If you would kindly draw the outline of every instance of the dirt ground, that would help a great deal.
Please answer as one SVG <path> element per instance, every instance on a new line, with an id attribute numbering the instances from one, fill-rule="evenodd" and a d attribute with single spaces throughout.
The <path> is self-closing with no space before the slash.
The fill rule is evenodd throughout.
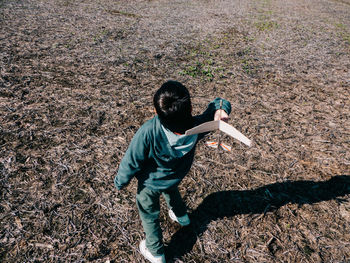
<path id="1" fill-rule="evenodd" d="M 135 204 L 136 179 L 124 190 L 119 192 L 114 188 L 113 179 L 119 163 L 132 137 L 141 124 L 153 116 L 152 96 L 165 80 L 174 79 L 183 82 L 190 90 L 195 113 L 200 113 L 213 98 L 220 96 L 232 102 L 233 109 L 229 123 L 255 142 L 250 148 L 224 135 L 224 140 L 233 147 L 232 153 L 221 153 L 205 147 L 204 142 L 199 143 L 193 168 L 179 187 L 187 206 L 193 225 L 181 228 L 169 220 L 164 202 L 162 202 L 161 223 L 169 262 L 203 263 L 224 262 L 350 262 L 350 0 L 148 0 L 127 1 L 97 0 L 0 0 L 0 262 L 146 262 L 138 251 L 138 245 L 144 236 Z M 219 133 L 213 133 L 207 138 L 216 138 Z"/>

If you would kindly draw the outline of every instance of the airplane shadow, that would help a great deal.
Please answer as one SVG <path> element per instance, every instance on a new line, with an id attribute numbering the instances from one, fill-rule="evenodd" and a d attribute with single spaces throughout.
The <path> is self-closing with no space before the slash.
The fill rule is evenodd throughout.
<path id="1" fill-rule="evenodd" d="M 166 254 L 168 259 L 180 258 L 191 251 L 196 242 L 198 237 L 206 230 L 210 222 L 225 217 L 231 217 L 240 214 L 255 214 L 264 213 L 275 210 L 289 203 L 293 203 L 301 205 L 306 204 L 310 204 L 339 198 L 350 193 L 350 175 L 341 175 L 330 178 L 330 180 L 317 182 L 311 181 L 290 181 L 279 183 L 270 184 L 253 190 L 238 191 L 234 190 L 216 192 L 208 195 L 198 207 L 189 215 L 191 220 L 191 225 L 183 227 L 174 234 L 171 239 L 166 248 Z"/>

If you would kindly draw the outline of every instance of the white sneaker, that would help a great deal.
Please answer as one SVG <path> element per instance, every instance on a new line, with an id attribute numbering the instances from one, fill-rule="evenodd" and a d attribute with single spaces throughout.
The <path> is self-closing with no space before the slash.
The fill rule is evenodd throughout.
<path id="1" fill-rule="evenodd" d="M 187 213 L 186 215 L 185 213 L 185 215 L 181 217 L 177 217 L 171 209 L 170 209 L 168 213 L 170 218 L 174 221 L 178 223 L 182 226 L 186 226 L 190 224 L 190 220 Z"/>
<path id="2" fill-rule="evenodd" d="M 165 255 L 164 254 L 160 256 L 153 256 L 146 246 L 146 240 L 142 240 L 140 243 L 139 248 L 142 255 L 148 260 L 152 263 L 166 263 L 165 259 Z"/>

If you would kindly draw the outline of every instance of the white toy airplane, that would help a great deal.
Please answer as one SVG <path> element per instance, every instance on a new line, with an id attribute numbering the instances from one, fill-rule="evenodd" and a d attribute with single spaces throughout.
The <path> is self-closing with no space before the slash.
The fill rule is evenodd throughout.
<path id="1" fill-rule="evenodd" d="M 251 140 L 249 139 L 232 126 L 221 120 L 216 120 L 218 121 L 212 121 L 206 122 L 193 128 L 186 131 L 184 135 L 190 135 L 207 132 L 217 130 L 217 129 L 238 140 L 250 147 L 251 145 Z M 226 151 L 225 147 L 232 148 L 230 147 L 219 142 L 220 143 L 212 142 L 207 142 L 206 144 L 211 147 L 217 148 L 219 144 Z"/>

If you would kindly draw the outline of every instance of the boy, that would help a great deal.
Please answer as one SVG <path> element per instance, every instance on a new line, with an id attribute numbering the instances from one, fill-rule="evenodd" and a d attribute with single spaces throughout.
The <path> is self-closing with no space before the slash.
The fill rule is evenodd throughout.
<path id="1" fill-rule="evenodd" d="M 114 180 L 115 185 L 119 190 L 129 183 L 134 176 L 138 179 L 138 188 L 136 198 L 136 202 L 146 237 L 140 244 L 140 253 L 152 263 L 165 263 L 164 249 L 159 219 L 160 208 L 159 197 L 163 195 L 169 208 L 169 217 L 183 226 L 190 225 L 190 220 L 186 212 L 186 207 L 179 193 L 177 186 L 189 171 L 193 161 L 196 143 L 204 136 L 203 134 L 187 136 L 183 135 L 186 130 L 205 122 L 213 120 L 227 120 L 232 107 L 228 101 L 218 98 L 211 102 L 205 112 L 201 115 L 192 117 L 192 109 L 190 95 L 186 87 L 175 81 L 166 81 L 154 95 L 153 102 L 157 115 L 143 125 L 135 134 L 119 166 L 118 172 Z M 222 109 L 219 107 L 222 100 Z"/>

